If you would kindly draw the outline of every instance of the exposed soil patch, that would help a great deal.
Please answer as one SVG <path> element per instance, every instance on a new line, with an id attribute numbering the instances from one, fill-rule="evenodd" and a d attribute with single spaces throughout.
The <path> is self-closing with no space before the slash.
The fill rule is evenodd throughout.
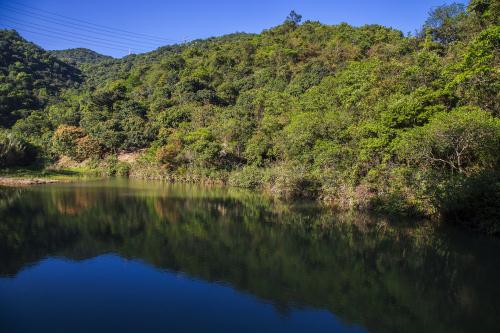
<path id="1" fill-rule="evenodd" d="M 53 179 L 35 178 L 20 178 L 4 177 L 0 177 L 0 185 L 9 186 L 21 186 L 34 185 L 41 184 L 56 183 L 60 181 L 58 180 Z"/>
<path id="2" fill-rule="evenodd" d="M 118 154 L 117 157 L 118 161 L 123 162 L 132 163 L 136 162 L 136 161 L 145 150 L 143 149 L 132 152 L 123 152 Z"/>

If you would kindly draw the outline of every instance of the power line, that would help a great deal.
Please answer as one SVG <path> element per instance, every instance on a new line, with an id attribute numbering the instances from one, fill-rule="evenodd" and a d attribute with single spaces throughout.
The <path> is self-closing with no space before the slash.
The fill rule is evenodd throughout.
<path id="1" fill-rule="evenodd" d="M 159 42 L 144 41 L 142 38 L 138 41 L 139 38 L 134 36 L 130 37 L 121 36 L 120 34 L 116 35 L 108 32 L 102 32 L 101 29 L 84 26 L 76 23 L 60 21 L 57 19 L 51 18 L 43 15 L 37 14 L 27 13 L 17 9 L 9 8 L 2 4 L 0 6 L 9 9 L 15 13 L 19 14 L 39 20 L 44 22 L 53 24 L 58 25 L 72 29 L 76 29 L 90 33 L 97 34 L 112 38 L 118 38 L 123 40 L 127 40 L 136 43 L 147 44 L 151 45 L 154 44 L 154 47 L 158 47 Z"/>
<path id="2" fill-rule="evenodd" d="M 19 29 L 20 30 L 36 29 L 36 31 L 29 30 L 33 33 L 39 33 L 39 31 L 50 34 L 56 37 L 60 37 L 71 38 L 72 40 L 76 40 L 83 44 L 91 42 L 92 43 L 96 43 L 100 45 L 104 45 L 121 48 L 126 49 L 130 48 L 136 51 L 142 52 L 146 52 L 145 50 L 137 48 L 133 48 L 126 45 L 116 43 L 104 42 L 99 41 L 94 39 L 82 37 L 75 35 L 67 34 L 63 34 L 60 32 L 55 32 L 48 29 L 28 27 L 17 27 L 12 26 L 15 30 Z"/>
<path id="3" fill-rule="evenodd" d="M 9 17 L 4 17 L 4 21 L 5 20 L 21 27 L 26 27 L 35 29 L 39 29 L 43 31 L 65 35 L 69 34 L 73 37 L 81 38 L 87 40 L 98 40 L 98 42 L 103 41 L 112 44 L 116 46 L 127 47 L 133 48 L 134 50 L 145 51 L 151 48 L 156 48 L 159 46 L 149 46 L 141 45 L 137 43 L 132 43 L 116 41 L 98 37 L 92 36 L 71 31 L 59 30 L 57 27 L 56 29 L 42 25 L 29 23 L 18 21 Z M 130 47 L 134 45 L 136 47 Z"/>
<path id="4" fill-rule="evenodd" d="M 98 24 L 83 20 L 51 12 L 38 8 L 24 4 L 16 2 L 17 1 L 10 1 L 18 6 L 30 8 L 30 9 L 46 13 L 55 16 L 61 17 L 67 19 L 76 21 L 81 22 L 85 24 L 102 27 L 102 28 L 121 32 L 134 35 L 158 40 L 162 41 L 179 42 L 176 40 L 142 33 L 138 33 L 120 29 Z"/>
<path id="5" fill-rule="evenodd" d="M 52 39 L 54 41 L 58 41 L 63 40 L 71 42 L 76 44 L 77 47 L 81 47 L 82 43 L 83 42 L 63 37 L 60 37 L 48 34 L 37 32 L 30 30 L 22 28 L 23 29 L 18 29 L 19 31 L 32 34 L 46 38 Z M 115 47 L 106 45 L 105 44 L 89 43 L 89 42 L 85 44 L 93 47 L 97 47 L 116 50 L 120 51 L 127 52 L 128 50 L 124 48 Z M 14 27 L 7 26 L 8 28 L 16 30 Z"/>
<path id="6" fill-rule="evenodd" d="M 170 39 L 168 38 L 160 37 L 142 33 L 138 33 L 121 29 L 98 24 L 83 20 L 67 16 L 44 10 L 39 8 L 19 3 L 15 1 L 10 1 L 11 5 L 8 7 L 13 8 L 18 10 L 22 10 L 33 14 L 32 10 L 36 11 L 35 14 L 40 15 L 43 15 L 36 12 L 45 13 L 52 16 L 56 16 L 62 18 L 66 20 L 79 22 L 82 24 L 94 27 L 100 27 L 99 29 L 103 30 L 117 34 L 120 33 L 125 34 L 131 36 L 136 36 L 135 38 L 149 39 L 155 41 L 159 41 L 166 42 L 164 41 L 173 42 L 180 42 L 177 40 Z M 14 7 L 12 5 L 19 7 L 21 7 L 21 9 Z M 29 10 L 24 8 L 29 8 Z M 44 15 L 46 17 L 48 15 Z"/>
<path id="7" fill-rule="evenodd" d="M 128 46 L 132 44 L 138 46 L 146 48 L 153 47 L 159 47 L 155 44 L 144 44 L 136 42 L 130 42 L 127 40 L 122 40 L 118 39 L 114 40 L 104 39 L 96 36 L 103 36 L 108 37 L 105 35 L 101 35 L 95 32 L 96 37 L 91 34 L 84 34 L 79 30 L 77 30 L 81 32 L 77 32 L 70 30 L 61 29 L 57 27 L 35 23 L 28 22 L 20 20 L 18 20 L 8 16 L 3 16 L 0 20 L 5 20 L 15 24 L 23 25 L 39 28 L 49 29 L 54 31 L 79 35 L 86 37 L 98 39 L 115 43 L 117 42 Z M 73 27 L 69 29 L 74 29 Z"/>
<path id="8" fill-rule="evenodd" d="M 63 40 L 72 42 L 81 45 L 82 41 L 75 40 L 68 38 L 62 37 L 55 35 L 47 34 L 36 31 L 33 31 L 25 28 L 17 29 L 15 27 L 7 25 L 6 27 L 11 29 L 23 31 L 27 32 L 32 34 L 39 35 L 56 40 Z M 96 43 L 90 42 L 86 42 L 86 44 L 91 45 L 95 47 L 100 47 L 104 48 L 117 50 L 121 51 L 128 52 L 128 49 L 119 47 L 109 46 L 105 44 Z"/>

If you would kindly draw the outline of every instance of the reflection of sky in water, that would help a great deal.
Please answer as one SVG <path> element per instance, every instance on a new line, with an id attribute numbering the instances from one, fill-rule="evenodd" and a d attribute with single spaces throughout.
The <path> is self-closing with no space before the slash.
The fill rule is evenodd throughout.
<path id="1" fill-rule="evenodd" d="M 97 332 L 101 331 L 126 332 L 170 331 L 175 332 L 204 332 L 214 330 L 218 332 L 367 332 L 361 328 L 344 323 L 329 312 L 321 310 L 289 308 L 283 311 L 249 294 L 236 291 L 228 285 L 207 282 L 169 271 L 158 270 L 140 261 L 124 259 L 114 255 L 104 255 L 91 259 L 77 262 L 56 258 L 48 258 L 20 272 L 13 278 L 0 278 L 0 293 L 2 297 L 0 304 L 0 328 L 7 332 Z"/>
<path id="2" fill-rule="evenodd" d="M 93 332 L 124 331 L 221 332 L 338 332 L 417 333 L 498 332 L 498 314 L 500 310 L 500 241 L 455 230 L 435 230 L 421 221 L 393 221 L 356 212 L 340 213 L 307 201 L 292 204 L 277 202 L 261 194 L 235 189 L 113 179 L 104 181 L 4 189 L 0 188 L 0 332 Z"/>

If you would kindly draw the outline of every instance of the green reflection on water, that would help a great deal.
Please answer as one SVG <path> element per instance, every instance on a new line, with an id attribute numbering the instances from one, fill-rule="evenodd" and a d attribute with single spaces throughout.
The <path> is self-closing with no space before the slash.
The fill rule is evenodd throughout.
<path id="1" fill-rule="evenodd" d="M 60 256 L 77 260 L 111 252 L 127 258 L 139 258 L 161 269 L 179 271 L 205 280 L 224 283 L 273 303 L 279 311 L 287 312 L 291 307 L 310 307 L 329 310 L 344 320 L 361 325 L 374 332 L 493 332 L 497 330 L 500 301 L 499 281 L 500 275 L 499 242 L 495 239 L 466 235 L 455 231 L 434 229 L 423 223 L 390 222 L 360 214 L 339 214 L 307 202 L 294 205 L 277 202 L 258 194 L 239 190 L 118 180 L 0 190 L 0 275 L 12 276 L 28 265 L 48 256 Z"/>

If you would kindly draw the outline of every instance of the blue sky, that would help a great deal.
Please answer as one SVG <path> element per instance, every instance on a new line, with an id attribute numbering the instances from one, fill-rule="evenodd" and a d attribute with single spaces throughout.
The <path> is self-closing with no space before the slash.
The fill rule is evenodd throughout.
<path id="1" fill-rule="evenodd" d="M 150 0 L 0 0 L 0 28 L 17 28 L 24 37 L 47 49 L 60 49 L 76 47 L 86 47 L 104 54 L 120 57 L 128 54 L 128 48 L 133 53 L 140 53 L 170 43 L 237 32 L 258 32 L 281 23 L 292 9 L 302 15 L 304 20 L 319 21 L 326 24 L 334 24 L 345 22 L 356 26 L 366 24 L 380 24 L 393 27 L 406 33 L 418 29 L 425 20 L 429 11 L 432 7 L 452 2 L 445 0 L 342 0 L 262 0 L 242 1 Z"/>

